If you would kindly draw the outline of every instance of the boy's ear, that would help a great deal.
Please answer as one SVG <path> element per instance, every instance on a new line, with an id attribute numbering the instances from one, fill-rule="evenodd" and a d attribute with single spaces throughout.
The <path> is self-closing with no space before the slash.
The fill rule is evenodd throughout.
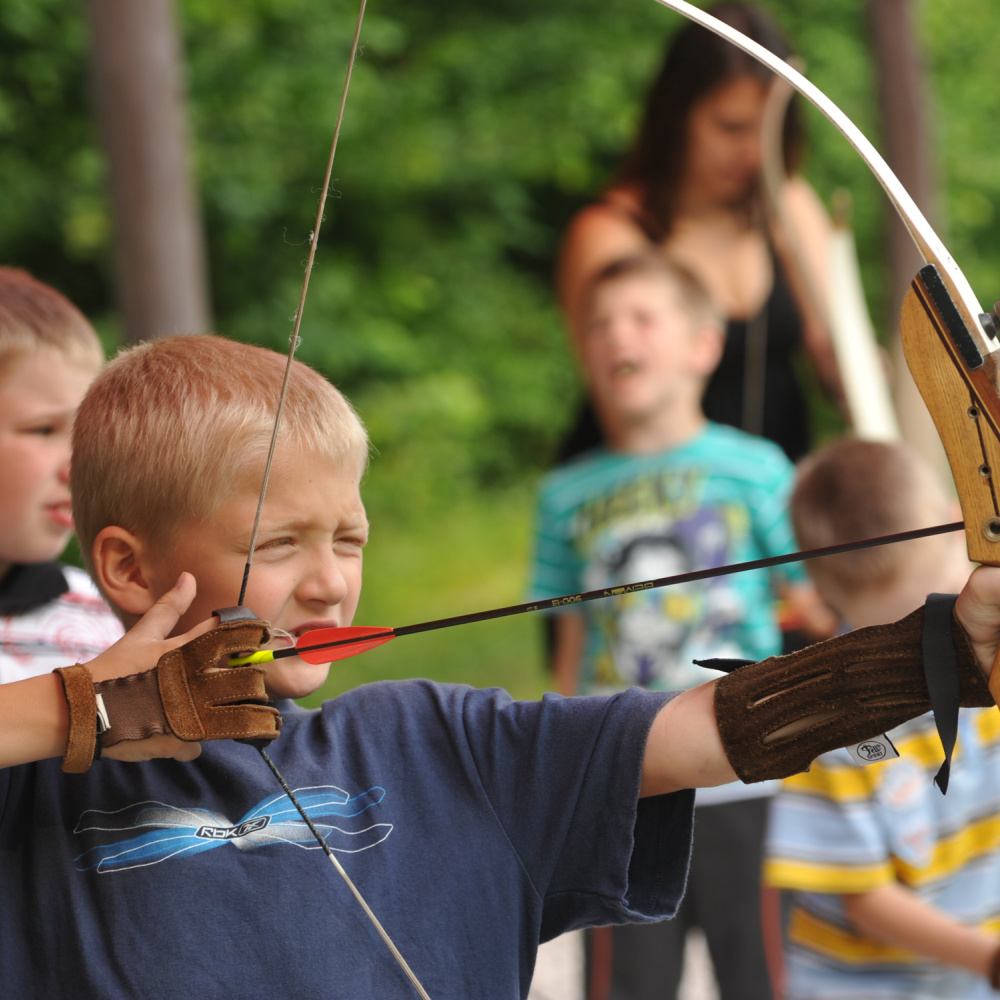
<path id="1" fill-rule="evenodd" d="M 93 562 L 98 585 L 111 603 L 123 612 L 130 615 L 141 616 L 155 603 L 156 598 L 145 569 L 146 547 L 141 540 L 125 529 L 117 526 L 108 526 L 101 530 L 96 537 L 93 546 Z"/>
<path id="2" fill-rule="evenodd" d="M 697 374 L 706 378 L 710 377 L 715 371 L 721 361 L 725 340 L 725 331 L 718 327 L 713 325 L 705 325 L 695 331 L 692 355 L 693 363 Z"/>

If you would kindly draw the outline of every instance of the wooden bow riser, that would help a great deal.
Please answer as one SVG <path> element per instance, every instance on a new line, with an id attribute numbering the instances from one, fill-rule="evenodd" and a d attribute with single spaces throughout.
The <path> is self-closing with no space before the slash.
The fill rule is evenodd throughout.
<path id="1" fill-rule="evenodd" d="M 916 384 L 930 412 L 947 455 L 962 509 L 969 559 L 976 563 L 1000 565 L 1000 399 L 996 353 L 985 354 L 979 367 L 970 368 L 953 336 L 955 317 L 942 315 L 940 291 L 936 300 L 923 277 L 926 267 L 913 281 L 903 303 L 900 322 L 904 356 Z M 999 651 L 988 685 L 995 700 L 1000 703 L 1000 656 Z"/>
<path id="2" fill-rule="evenodd" d="M 921 272 L 914 280 L 904 300 L 901 316 L 901 331 L 904 354 L 915 382 L 930 412 L 947 455 L 963 513 L 969 557 L 973 562 L 1000 565 L 1000 396 L 998 392 L 996 354 L 984 355 L 980 367 L 971 370 L 962 356 L 939 306 L 933 299 Z"/>

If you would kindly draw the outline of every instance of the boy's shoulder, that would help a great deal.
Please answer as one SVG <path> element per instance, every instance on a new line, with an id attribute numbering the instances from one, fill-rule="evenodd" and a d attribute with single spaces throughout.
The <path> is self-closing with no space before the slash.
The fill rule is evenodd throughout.
<path id="1" fill-rule="evenodd" d="M 682 444 L 656 452 L 642 454 L 612 451 L 603 447 L 593 449 L 558 465 L 543 478 L 538 492 L 543 502 L 556 506 L 571 506 L 619 480 L 650 472 L 696 468 L 709 475 L 770 489 L 776 483 L 790 482 L 794 472 L 793 466 L 781 448 L 771 441 L 722 424 L 707 422 L 701 432 Z"/>
<path id="2" fill-rule="evenodd" d="M 102 616 L 111 615 L 111 611 L 88 574 L 78 568 L 54 562 L 14 565 L 0 586 L 0 616 L 18 616 L 62 606 Z"/>
<path id="3" fill-rule="evenodd" d="M 737 428 L 709 421 L 703 434 L 692 442 L 692 450 L 702 452 L 712 457 L 716 462 L 723 463 L 751 475 L 753 469 L 762 467 L 791 473 L 794 467 L 781 447 L 769 439 L 747 433 Z"/>
<path id="4" fill-rule="evenodd" d="M 940 736 L 932 712 L 921 715 L 889 731 L 888 735 L 900 757 L 866 766 L 856 764 L 846 749 L 830 750 L 816 759 L 808 771 L 785 778 L 778 798 L 801 802 L 825 802 L 838 808 L 857 809 L 860 803 L 867 802 L 875 809 L 897 809 L 901 786 L 911 799 L 922 793 L 949 814 L 961 804 L 963 784 L 986 782 L 993 795 L 1000 795 L 1000 715 L 991 708 L 967 708 L 961 710 L 959 749 L 970 740 L 976 747 L 956 754 L 953 771 L 957 793 L 950 788 L 948 797 L 943 797 L 932 781 L 941 760 Z M 918 782 L 914 776 L 919 771 L 924 777 Z M 979 785 L 985 800 L 987 787 Z"/>
<path id="5" fill-rule="evenodd" d="M 57 564 L 66 581 L 67 588 L 57 600 L 60 611 L 71 614 L 81 619 L 87 619 L 110 625 L 116 637 L 123 634 L 124 630 L 90 576 L 85 571 L 73 566 Z"/>

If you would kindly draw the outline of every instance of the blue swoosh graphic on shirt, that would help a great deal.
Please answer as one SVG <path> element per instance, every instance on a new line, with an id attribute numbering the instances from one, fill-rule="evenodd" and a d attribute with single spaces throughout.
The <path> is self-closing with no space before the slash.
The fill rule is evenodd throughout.
<path id="1" fill-rule="evenodd" d="M 90 847 L 74 860 L 77 871 L 96 869 L 100 874 L 151 865 L 182 855 L 192 855 L 227 846 L 248 851 L 283 842 L 308 850 L 320 848 L 285 793 L 274 794 L 256 805 L 234 823 L 221 813 L 202 808 L 180 807 L 149 799 L 114 811 L 85 810 L 73 832 L 80 834 L 132 834 Z M 330 848 L 342 853 L 355 853 L 375 846 L 385 840 L 394 827 L 390 823 L 376 823 L 365 826 L 349 822 L 381 803 L 386 791 L 377 786 L 353 796 L 335 785 L 294 789 L 296 796 Z"/>

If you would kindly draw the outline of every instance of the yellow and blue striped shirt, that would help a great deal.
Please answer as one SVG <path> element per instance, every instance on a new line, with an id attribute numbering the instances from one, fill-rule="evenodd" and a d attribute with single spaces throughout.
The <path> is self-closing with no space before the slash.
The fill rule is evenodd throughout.
<path id="1" fill-rule="evenodd" d="M 1000 715 L 994 708 L 962 710 L 949 792 L 943 797 L 932 780 L 944 756 L 931 714 L 890 732 L 901 758 L 863 767 L 854 764 L 844 749 L 821 756 L 807 772 L 786 779 L 772 809 L 764 876 L 767 884 L 795 892 L 788 932 L 788 997 L 963 997 L 990 996 L 988 984 L 960 971 L 944 969 L 902 949 L 885 945 L 856 931 L 845 916 L 841 895 L 867 892 L 895 881 L 909 888 L 927 902 L 966 923 L 1000 929 Z"/>

